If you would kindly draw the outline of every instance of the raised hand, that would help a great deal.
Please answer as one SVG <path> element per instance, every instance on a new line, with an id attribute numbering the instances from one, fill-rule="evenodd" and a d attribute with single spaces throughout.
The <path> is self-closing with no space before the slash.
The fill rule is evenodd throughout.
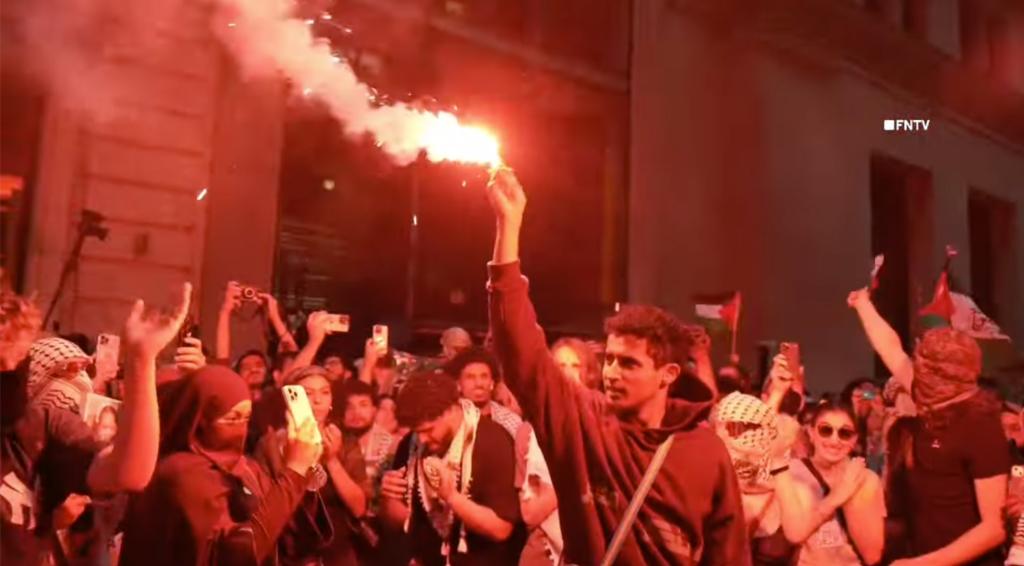
<path id="1" fill-rule="evenodd" d="M 689 355 L 694 358 L 708 356 L 710 355 L 711 343 L 710 337 L 704 327 L 697 325 L 687 325 L 683 328 L 689 337 L 691 343 Z"/>
<path id="2" fill-rule="evenodd" d="M 847 305 L 851 308 L 857 309 L 871 304 L 870 290 L 866 287 L 865 287 L 853 291 L 848 294 L 847 301 Z"/>
<path id="3" fill-rule="evenodd" d="M 202 350 L 202 342 L 197 338 L 189 336 L 184 338 L 184 343 L 179 346 L 175 352 L 174 363 L 176 367 L 184 373 L 188 373 L 196 371 L 206 365 L 206 358 Z"/>
<path id="4" fill-rule="evenodd" d="M 506 167 L 501 167 L 495 172 L 487 186 L 488 199 L 499 223 L 515 226 L 520 226 L 523 217 L 527 201 L 525 194 L 521 185 L 512 170 Z"/>
<path id="5" fill-rule="evenodd" d="M 268 318 L 275 320 L 281 320 L 278 300 L 270 293 L 259 293 L 258 296 L 259 302 L 266 310 Z"/>
<path id="6" fill-rule="evenodd" d="M 343 447 L 343 437 L 339 428 L 335 425 L 330 423 L 321 429 L 321 435 L 323 442 L 323 449 L 322 460 L 325 464 L 334 459 L 338 458 L 342 451 Z"/>
<path id="7" fill-rule="evenodd" d="M 168 314 L 153 312 L 147 312 L 145 304 L 141 299 L 136 301 L 125 324 L 123 336 L 128 351 L 137 355 L 155 359 L 159 352 L 171 342 L 177 335 L 186 317 L 190 305 L 192 290 L 191 284 L 187 282 L 183 284 L 179 302 Z"/>
<path id="8" fill-rule="evenodd" d="M 773 359 L 772 367 L 769 372 L 769 393 L 785 394 L 793 385 L 794 379 L 794 374 L 788 366 L 788 360 L 786 356 L 782 354 L 778 354 Z"/>
<path id="9" fill-rule="evenodd" d="M 326 311 L 320 310 L 312 313 L 308 316 L 306 325 L 310 340 L 319 343 L 323 342 L 327 334 L 327 324 L 329 316 Z"/>
<path id="10" fill-rule="evenodd" d="M 241 295 L 241 285 L 236 281 L 229 281 L 226 288 L 224 300 L 221 308 L 222 312 L 230 312 L 240 307 L 242 302 Z"/>
<path id="11" fill-rule="evenodd" d="M 371 367 L 376 364 L 377 360 L 386 355 L 387 351 L 386 349 L 381 349 L 378 344 L 372 337 L 366 340 L 364 347 L 364 364 L 370 364 Z"/>
<path id="12" fill-rule="evenodd" d="M 285 448 L 285 465 L 301 475 L 305 476 L 309 471 L 320 459 L 323 449 L 322 444 L 316 440 L 317 424 L 312 418 L 306 419 L 303 423 L 296 425 L 290 413 L 287 413 L 287 433 L 288 439 Z"/>

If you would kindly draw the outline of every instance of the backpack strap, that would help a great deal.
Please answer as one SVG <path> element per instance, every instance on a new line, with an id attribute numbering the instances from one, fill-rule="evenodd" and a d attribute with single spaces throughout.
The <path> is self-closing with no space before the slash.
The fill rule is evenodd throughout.
<path id="1" fill-rule="evenodd" d="M 601 562 L 601 566 L 611 566 L 616 559 L 631 529 L 660 469 L 663 465 L 674 439 L 674 435 L 670 435 L 658 448 L 647 468 L 614 534 L 604 557 Z"/>
<path id="2" fill-rule="evenodd" d="M 838 507 L 835 512 L 836 519 L 847 538 L 858 559 L 861 564 L 866 564 L 849 531 L 847 523 L 842 507 Z M 831 488 L 821 473 L 813 464 L 809 457 L 801 458 L 802 462 L 819 484 L 825 497 L 831 492 Z"/>

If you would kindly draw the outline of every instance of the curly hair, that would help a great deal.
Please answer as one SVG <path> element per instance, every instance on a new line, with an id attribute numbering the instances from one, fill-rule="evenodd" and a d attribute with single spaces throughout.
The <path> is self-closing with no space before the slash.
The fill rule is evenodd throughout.
<path id="1" fill-rule="evenodd" d="M 6 344 L 25 337 L 30 343 L 40 329 L 42 318 L 40 312 L 34 303 L 30 300 L 17 295 L 12 292 L 4 290 L 0 292 L 0 343 Z M 29 333 L 28 338 L 23 335 Z"/>
<path id="2" fill-rule="evenodd" d="M 346 405 L 349 397 L 365 396 L 369 398 L 375 407 L 379 407 L 382 398 L 374 387 L 362 381 L 355 379 L 348 379 L 342 386 L 339 392 L 342 399 L 342 406 Z"/>
<path id="3" fill-rule="evenodd" d="M 581 362 L 581 381 L 584 386 L 593 389 L 599 389 L 601 385 L 601 371 L 599 361 L 593 350 L 586 342 L 581 339 L 573 337 L 563 337 L 556 341 L 551 348 L 552 354 L 561 348 L 567 348 L 573 351 Z"/>
<path id="4" fill-rule="evenodd" d="M 497 359 L 490 351 L 482 347 L 473 346 L 458 353 L 444 368 L 445 373 L 458 379 L 462 372 L 469 364 L 480 363 L 487 365 L 495 382 L 500 381 L 500 371 Z"/>
<path id="5" fill-rule="evenodd" d="M 459 402 L 459 391 L 457 383 L 453 377 L 443 372 L 421 372 L 411 376 L 399 392 L 396 402 L 397 406 L 396 417 L 400 425 L 414 429 L 421 424 L 437 419 L 453 406 Z"/>
<path id="6" fill-rule="evenodd" d="M 622 335 L 645 339 L 648 346 L 648 353 L 653 359 L 657 368 L 671 362 L 685 366 L 692 343 L 683 323 L 671 313 L 657 307 L 645 305 L 625 305 L 620 312 L 605 320 L 604 329 L 606 334 Z"/>

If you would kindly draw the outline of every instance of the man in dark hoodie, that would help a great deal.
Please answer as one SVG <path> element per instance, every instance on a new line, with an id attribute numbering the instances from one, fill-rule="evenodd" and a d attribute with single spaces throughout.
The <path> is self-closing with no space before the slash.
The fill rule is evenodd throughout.
<path id="1" fill-rule="evenodd" d="M 595 392 L 565 379 L 550 356 L 519 265 L 519 239 L 526 198 L 512 171 L 502 168 L 488 186 L 488 196 L 497 218 L 497 232 L 489 284 L 491 330 L 509 387 L 520 402 L 550 466 L 564 532 L 566 562 L 584 565 L 598 564 L 659 445 L 672 434 L 674 441 L 615 563 L 641 565 L 750 564 L 740 493 L 728 452 L 712 430 L 703 425 L 713 401 L 710 390 L 702 402 L 669 399 L 668 389 L 686 364 L 689 341 L 684 326 L 668 312 L 649 306 L 628 306 L 606 322 L 606 352 L 602 373 L 605 393 Z"/>

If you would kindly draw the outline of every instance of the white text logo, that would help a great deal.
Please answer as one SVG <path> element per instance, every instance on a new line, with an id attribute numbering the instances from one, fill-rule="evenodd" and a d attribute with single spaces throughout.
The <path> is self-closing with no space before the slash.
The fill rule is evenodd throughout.
<path id="1" fill-rule="evenodd" d="M 930 120 L 920 119 L 887 119 L 883 120 L 883 131 L 927 131 L 930 124 Z"/>

